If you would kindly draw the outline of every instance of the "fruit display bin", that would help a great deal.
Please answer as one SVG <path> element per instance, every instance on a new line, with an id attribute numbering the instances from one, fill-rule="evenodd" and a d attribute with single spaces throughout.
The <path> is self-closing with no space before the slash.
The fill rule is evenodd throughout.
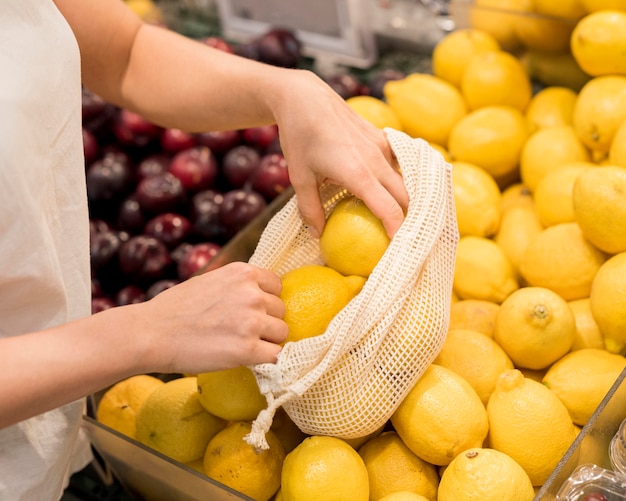
<path id="1" fill-rule="evenodd" d="M 102 460 L 107 476 L 116 478 L 132 498 L 138 501 L 205 501 L 209 499 L 213 501 L 252 500 L 247 496 L 203 475 L 197 471 L 135 441 L 98 422 L 95 418 L 95 410 L 104 391 L 90 396 L 87 415 L 83 419 L 82 426 L 97 453 Z M 609 444 L 626 415 L 626 368 L 620 375 L 543 486 L 536 494 L 534 501 L 554 500 L 560 488 L 579 465 L 591 463 L 610 470 Z M 225 264 L 232 261 L 246 261 L 252 255 L 263 230 L 271 218 L 288 200 L 293 194 L 291 187 L 276 198 L 267 208 L 232 239 L 214 259 L 213 266 Z M 160 375 L 165 379 L 169 376 Z"/>

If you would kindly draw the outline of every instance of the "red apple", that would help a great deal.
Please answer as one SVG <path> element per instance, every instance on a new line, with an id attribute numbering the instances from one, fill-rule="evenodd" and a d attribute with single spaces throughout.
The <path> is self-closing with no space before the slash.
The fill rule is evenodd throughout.
<path id="1" fill-rule="evenodd" d="M 264 150 L 269 147 L 278 136 L 279 132 L 276 124 L 271 124 L 262 126 L 248 128 L 243 130 L 242 134 L 244 142 L 261 150 Z"/>
<path id="2" fill-rule="evenodd" d="M 202 272 L 208 264 L 215 256 L 221 250 L 221 246 L 212 242 L 203 242 L 194 245 L 185 252 L 179 261 L 177 266 L 178 278 L 182 281 L 187 280 L 197 273 Z"/>
<path id="3" fill-rule="evenodd" d="M 146 147 L 151 142 L 158 139 L 161 133 L 161 128 L 147 120 L 139 114 L 123 108 L 118 115 L 117 119 L 113 127 L 113 131 L 118 141 L 123 145 L 127 145 L 142 148 Z"/>
<path id="4" fill-rule="evenodd" d="M 218 172 L 218 166 L 217 161 L 211 150 L 205 146 L 197 146 L 178 152 L 172 159 L 169 166 L 169 172 L 178 178 L 181 182 L 185 190 L 191 192 L 197 192 L 206 189 L 211 188 L 216 179 Z"/>
<path id="5" fill-rule="evenodd" d="M 161 149 L 167 153 L 176 153 L 189 148 L 196 146 L 196 141 L 194 135 L 180 129 L 174 128 L 166 128 L 161 132 L 160 141 Z"/>
<path id="6" fill-rule="evenodd" d="M 232 188 L 242 188 L 255 172 L 259 165 L 261 157 L 257 149 L 251 146 L 242 144 L 233 148 L 226 153 L 222 160 L 222 173 Z"/>
<path id="7" fill-rule="evenodd" d="M 292 30 L 276 27 L 266 32 L 258 38 L 257 43 L 259 60 L 272 65 L 290 68 L 296 68 L 300 62 L 302 45 Z"/>
<path id="8" fill-rule="evenodd" d="M 174 248 L 186 240 L 190 235 L 192 226 L 190 220 L 186 217 L 180 214 L 167 212 L 155 216 L 146 223 L 143 233 L 154 237 L 166 245 L 170 249 Z"/>
<path id="9" fill-rule="evenodd" d="M 272 200 L 290 186 L 290 182 L 287 163 L 283 155 L 279 153 L 271 153 L 262 157 L 256 170 L 252 178 L 252 188 L 262 194 L 268 200 Z"/>
<path id="10" fill-rule="evenodd" d="M 179 178 L 168 172 L 147 177 L 140 181 L 135 190 L 135 196 L 142 211 L 146 213 L 160 213 L 174 211 L 183 204 L 186 198 L 186 194 L 182 183 Z"/>
<path id="11" fill-rule="evenodd" d="M 225 131 L 209 131 L 196 134 L 196 140 L 199 145 L 207 146 L 215 154 L 220 155 L 224 154 L 232 148 L 239 144 L 242 140 L 240 131 L 236 130 L 229 130 Z"/>

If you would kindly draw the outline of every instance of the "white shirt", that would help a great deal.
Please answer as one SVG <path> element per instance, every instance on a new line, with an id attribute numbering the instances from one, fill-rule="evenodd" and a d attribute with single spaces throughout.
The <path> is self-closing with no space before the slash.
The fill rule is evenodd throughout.
<path id="1" fill-rule="evenodd" d="M 81 93 L 80 58 L 77 43 L 69 26 L 51 0 L 0 0 L 0 336 L 5 337 L 43 329 L 90 314 L 89 232 L 81 128 Z M 7 428 L 0 430 L 0 501 L 39 501 L 58 500 L 70 474 L 88 463 L 91 457 L 87 442 L 78 431 L 85 402 L 81 400 Z"/>

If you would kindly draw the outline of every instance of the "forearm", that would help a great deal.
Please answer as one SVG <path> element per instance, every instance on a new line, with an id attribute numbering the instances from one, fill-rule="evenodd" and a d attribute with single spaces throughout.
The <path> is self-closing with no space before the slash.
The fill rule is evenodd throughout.
<path id="1" fill-rule="evenodd" d="M 141 339 L 133 337 L 133 316 L 128 314 L 128 310 L 113 309 L 57 327 L 34 333 L 0 339 L 0 364 L 3 368 L 3 377 L 0 383 L 0 428 L 83 397 L 111 384 L 137 371 L 133 370 L 142 358 L 139 353 Z"/>

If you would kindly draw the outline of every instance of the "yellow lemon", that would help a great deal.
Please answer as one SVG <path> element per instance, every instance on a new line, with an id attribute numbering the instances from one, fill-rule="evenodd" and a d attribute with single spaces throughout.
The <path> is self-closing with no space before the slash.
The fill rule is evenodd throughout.
<path id="1" fill-rule="evenodd" d="M 453 281 L 454 288 L 461 299 L 479 299 L 494 302 L 499 304 L 514 291 L 520 287 L 517 280 L 515 270 L 501 248 L 492 240 L 484 237 L 466 236 L 460 239 L 457 248 L 455 271 Z"/>
<path id="2" fill-rule="evenodd" d="M 228 421 L 243 421 L 255 419 L 260 411 L 266 407 L 266 400 L 259 390 L 255 376 L 248 367 L 243 366 L 235 368 L 198 374 L 197 379 L 200 403 L 209 413 Z"/>
<path id="3" fill-rule="evenodd" d="M 251 432 L 251 424 L 247 422 L 232 422 L 218 433 L 209 441 L 204 454 L 204 470 L 206 475 L 239 492 L 259 501 L 269 501 L 281 486 L 281 473 L 285 457 L 285 453 L 281 444 L 271 430 L 265 434 L 270 448 L 263 450 L 259 450 L 248 444 L 243 438 Z"/>
<path id="4" fill-rule="evenodd" d="M 445 161 L 450 162 L 451 162 L 452 159 L 449 153 L 446 148 L 436 143 L 430 142 L 429 144 L 433 149 L 437 151 L 441 154 Z"/>
<path id="5" fill-rule="evenodd" d="M 576 437 L 577 431 L 565 406 L 554 393 L 542 384 L 527 378 L 516 368 L 500 375 L 495 389 L 487 406 L 489 421 L 489 442 L 491 447 L 508 455 L 525 470 L 534 486 L 543 485 Z"/>
<path id="6" fill-rule="evenodd" d="M 543 228 L 541 224 L 532 198 L 530 198 L 529 203 L 512 206 L 502 213 L 499 231 L 493 239 L 502 250 L 514 269 L 518 280 L 521 278 L 520 269 L 521 263 L 525 252 L 528 246 L 534 239 L 538 235 L 542 232 Z"/>
<path id="7" fill-rule="evenodd" d="M 288 334 L 286 342 L 293 342 L 306 338 L 323 334 L 331 321 L 350 301 L 361 289 L 366 279 L 358 276 L 351 276 L 345 277 L 330 267 L 319 265 L 306 265 L 287 272 L 282 278 L 282 289 L 280 296 L 285 305 L 284 321 L 288 324 Z"/>
<path id="8" fill-rule="evenodd" d="M 614 166 L 600 166 L 589 170 L 577 177 L 573 190 L 573 208 L 576 221 L 582 230 L 583 235 L 595 246 L 608 253 L 615 254 L 626 250 L 626 167 Z"/>
<path id="9" fill-rule="evenodd" d="M 390 240 L 382 223 L 361 200 L 353 196 L 348 196 L 337 203 L 329 216 L 319 241 L 321 255 L 327 266 L 346 276 L 354 275 L 368 277 L 388 247 Z"/>
<path id="10" fill-rule="evenodd" d="M 289 453 L 308 436 L 300 430 L 282 407 L 280 407 L 275 414 L 270 429 L 279 440 L 283 446 L 285 453 Z"/>
<path id="11" fill-rule="evenodd" d="M 513 362 L 501 347 L 491 338 L 482 333 L 470 330 L 454 329 L 448 331 L 445 341 L 434 363 L 450 369 L 467 380 L 477 393 L 485 406 L 490 396 L 493 391 L 498 375 L 506 370 L 514 368 Z"/>
<path id="12" fill-rule="evenodd" d="M 595 12 L 601 10 L 626 10 L 626 6 L 622 0 L 579 0 L 587 12 Z"/>
<path id="13" fill-rule="evenodd" d="M 520 43 L 515 32 L 515 24 L 516 18 L 523 9 L 523 4 L 524 0 L 475 0 L 469 11 L 469 23 L 471 27 L 485 31 L 491 34 L 504 49 L 511 50 L 516 49 Z"/>
<path id="14" fill-rule="evenodd" d="M 98 405 L 96 419 L 103 424 L 119 432 L 132 438 L 136 437 L 136 415 L 142 404 L 155 389 L 164 384 L 162 380 L 150 375 L 136 375 L 125 379 L 115 384 L 104 393 Z"/>
<path id="15" fill-rule="evenodd" d="M 531 133 L 542 128 L 571 125 L 572 123 L 573 111 L 577 95 L 575 91 L 570 88 L 561 86 L 549 86 L 537 92 L 531 99 L 525 111 L 525 116 Z"/>
<path id="16" fill-rule="evenodd" d="M 395 431 L 386 431 L 365 443 L 358 451 L 364 462 L 368 472 L 370 495 L 370 499 L 379 499 L 399 491 L 408 491 L 418 494 L 431 501 L 436 501 L 439 478 L 436 467 L 420 458 L 409 449 Z"/>
<path id="17" fill-rule="evenodd" d="M 477 498 L 483 501 L 531 501 L 534 497 L 534 490 L 529 477 L 522 467 L 508 455 L 495 449 L 483 448 L 471 448 L 458 455 L 448 466 L 442 476 L 438 496 L 438 501 L 469 501 Z"/>
<path id="18" fill-rule="evenodd" d="M 623 348 L 626 344 L 626 251 L 611 257 L 601 266 L 593 280 L 590 296 L 590 304 L 592 313 L 601 331 L 609 350 L 609 343 L 615 343 Z"/>
<path id="19" fill-rule="evenodd" d="M 546 368 L 567 353 L 573 344 L 576 328 L 574 316 L 565 300 L 551 290 L 539 287 L 524 287 L 511 294 L 502 304 L 497 316 L 494 334 L 494 339 L 503 349 L 512 360 L 516 366 L 536 370 Z"/>
<path id="20" fill-rule="evenodd" d="M 461 80 L 461 92 L 468 104 L 470 111 L 487 106 L 502 105 L 511 106 L 523 112 L 526 108 L 532 96 L 532 86 L 528 74 L 518 59 L 509 53 L 502 50 L 494 51 L 493 50 L 475 54 L 469 59 Z"/>
<path id="21" fill-rule="evenodd" d="M 379 501 L 429 501 L 429 498 L 420 495 L 413 492 L 407 491 L 398 491 L 379 499 Z"/>
<path id="22" fill-rule="evenodd" d="M 493 177 L 482 168 L 465 162 L 452 162 L 452 181 L 458 228 L 461 236 L 470 235 L 485 237 L 493 236 L 497 231 L 500 223 L 500 212 L 501 192 Z"/>
<path id="23" fill-rule="evenodd" d="M 492 35 L 485 31 L 472 28 L 460 28 L 444 36 L 435 46 L 432 53 L 432 66 L 433 74 L 460 88 L 462 75 L 469 60 L 472 56 L 480 52 L 500 49 L 499 43 Z"/>
<path id="24" fill-rule="evenodd" d="M 596 77 L 589 81 L 580 91 L 574 108 L 573 119 L 573 125 L 579 138 L 590 150 L 604 153 L 608 152 L 617 129 L 626 118 L 626 75 L 607 75 Z"/>
<path id="25" fill-rule="evenodd" d="M 528 285 L 548 288 L 555 292 L 568 301 L 588 297 L 594 276 L 606 259 L 606 255 L 595 247 L 586 239 L 577 223 L 561 223 L 546 228 L 530 242 L 524 254 L 520 267 L 521 274 Z"/>
<path id="26" fill-rule="evenodd" d="M 281 478 L 282 483 L 281 491 L 284 501 L 311 501 L 339 499 L 349 499 L 353 501 L 369 501 L 369 487 L 368 472 L 361 456 L 349 445 L 341 439 L 328 436 L 313 436 L 305 439 L 302 443 L 286 456 L 283 467 Z"/>
<path id="27" fill-rule="evenodd" d="M 207 412 L 200 403 L 196 377 L 190 376 L 169 381 L 160 386 L 149 395 L 137 413 L 136 424 L 136 437 L 138 441 L 179 462 L 188 463 L 202 457 L 209 440 L 226 425 L 225 421 Z"/>
<path id="28" fill-rule="evenodd" d="M 576 221 L 574 212 L 573 199 L 573 194 L 574 182 L 579 175 L 594 165 L 589 162 L 574 162 L 563 164 L 555 170 L 550 170 L 539 182 L 536 187 L 534 194 L 535 205 L 539 219 L 542 225 L 546 227 L 565 222 L 572 222 Z"/>
<path id="29" fill-rule="evenodd" d="M 557 2 L 550 0 L 533 0 L 532 5 L 534 12 L 543 16 L 547 16 L 563 18 L 568 21 L 573 22 L 584 16 L 587 12 L 579 0 L 561 0 Z"/>
<path id="30" fill-rule="evenodd" d="M 467 113 L 466 104 L 459 90 L 452 84 L 436 76 L 418 73 L 413 73 L 400 80 L 389 81 L 385 84 L 383 92 L 386 101 L 399 119 L 403 129 L 408 135 L 426 140 L 446 147 L 448 143 L 448 137 L 454 124 Z"/>
<path id="31" fill-rule="evenodd" d="M 522 183 L 534 192 L 542 178 L 548 173 L 567 163 L 578 162 L 590 162 L 591 158 L 590 153 L 579 138 L 571 125 L 539 129 L 528 137 L 521 152 L 520 163 L 520 174 Z"/>
<path id="32" fill-rule="evenodd" d="M 556 394 L 567 408 L 574 423 L 581 426 L 585 425 L 626 366 L 626 358 L 620 355 L 610 353 L 603 349 L 586 348 L 569 353 L 552 365 L 546 373 L 543 379 L 543 384 Z"/>
<path id="33" fill-rule="evenodd" d="M 603 337 L 591 311 L 590 298 L 583 298 L 567 302 L 574 315 L 576 326 L 576 333 L 571 350 L 573 351 L 588 348 L 605 349 Z"/>
<path id="34" fill-rule="evenodd" d="M 512 184 L 502 190 L 501 207 L 501 212 L 503 213 L 512 207 L 521 205 L 524 206 L 530 205 L 531 206 L 534 204 L 533 195 L 531 191 L 524 185 L 520 182 Z"/>
<path id="35" fill-rule="evenodd" d="M 425 461 L 435 465 L 447 465 L 460 453 L 468 448 L 481 446 L 488 432 L 488 422 L 485 408 L 476 392 L 466 380 L 450 369 L 432 363 L 424 373 L 391 417 L 391 421 L 396 431 L 408 448 Z"/>
<path id="36" fill-rule="evenodd" d="M 454 126 L 451 132 L 448 147 L 450 154 L 455 161 L 461 161 L 473 164 L 483 168 L 496 179 L 514 172 L 518 169 L 521 152 L 528 135 L 526 122 L 522 112 L 515 108 L 508 106 L 489 106 L 474 111 L 459 120 Z"/>
<path id="37" fill-rule="evenodd" d="M 626 120 L 624 120 L 617 130 L 610 146 L 608 160 L 609 164 L 624 167 L 626 167 Z"/>
<path id="38" fill-rule="evenodd" d="M 495 324 L 495 317 L 500 307 L 497 303 L 490 301 L 474 299 L 459 300 L 450 306 L 449 330 L 458 329 L 473 330 L 484 334 L 492 338 Z"/>
<path id="39" fill-rule="evenodd" d="M 576 19 L 563 19 L 538 14 L 532 11 L 531 2 L 527 2 L 529 7 L 526 15 L 518 16 L 515 20 L 515 32 L 522 45 L 529 49 L 538 50 L 557 53 L 569 50 L 571 35 L 576 24 Z M 565 3 L 561 0 L 557 2 L 550 3 Z M 532 4 L 538 1 L 533 0 Z"/>
<path id="40" fill-rule="evenodd" d="M 370 96 L 363 95 L 348 98 L 346 102 L 353 110 L 363 118 L 379 128 L 391 127 L 397 130 L 402 130 L 401 124 L 395 113 L 388 104 L 380 99 Z"/>
<path id="41" fill-rule="evenodd" d="M 590 75 L 594 76 L 620 74 L 626 74 L 626 12 L 615 10 L 603 10 L 588 15 L 578 22 L 571 36 L 571 52 L 582 69 Z"/>
<path id="42" fill-rule="evenodd" d="M 532 79 L 542 83 L 547 86 L 561 86 L 569 88 L 576 92 L 580 91 L 582 88 L 592 77 L 583 71 L 577 63 L 569 50 L 564 52 L 551 52 L 529 49 L 519 56 L 520 61 Z"/>

